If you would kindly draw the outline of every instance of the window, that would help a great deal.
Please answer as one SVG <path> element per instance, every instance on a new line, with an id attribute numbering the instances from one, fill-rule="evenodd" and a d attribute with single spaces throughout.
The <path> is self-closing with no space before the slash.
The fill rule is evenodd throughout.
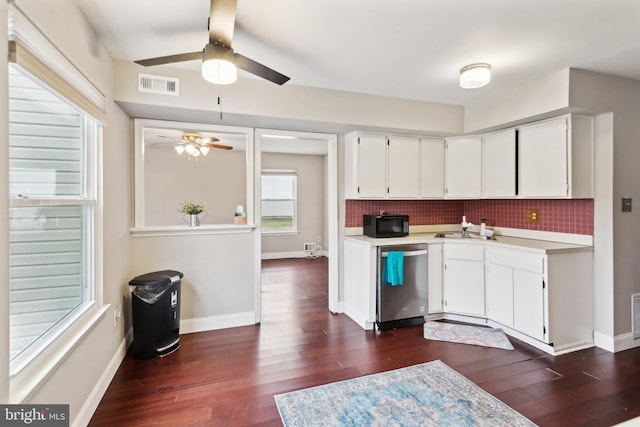
<path id="1" fill-rule="evenodd" d="M 10 347 L 11 371 L 16 372 L 38 353 L 88 307 L 94 299 L 93 258 L 96 194 L 95 187 L 97 180 L 95 162 L 96 148 L 100 130 L 98 123 L 49 87 L 17 65 L 9 65 L 9 103 L 10 237 Z"/>
<path id="2" fill-rule="evenodd" d="M 263 171 L 261 178 L 262 189 L 261 200 L 261 224 L 263 232 L 288 232 L 297 231 L 297 175 L 295 171 Z"/>

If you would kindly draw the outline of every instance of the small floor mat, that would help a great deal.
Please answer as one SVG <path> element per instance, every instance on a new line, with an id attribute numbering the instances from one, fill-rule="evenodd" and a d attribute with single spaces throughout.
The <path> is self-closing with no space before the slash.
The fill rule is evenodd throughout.
<path id="1" fill-rule="evenodd" d="M 424 324 L 424 339 L 444 341 L 498 348 L 508 350 L 515 350 L 503 331 L 499 329 L 461 324 L 449 323 L 434 321 L 429 321 Z"/>

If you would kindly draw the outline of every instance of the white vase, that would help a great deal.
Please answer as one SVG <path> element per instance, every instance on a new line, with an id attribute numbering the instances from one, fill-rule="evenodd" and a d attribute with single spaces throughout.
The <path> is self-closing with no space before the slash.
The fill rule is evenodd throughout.
<path id="1" fill-rule="evenodd" d="M 189 214 L 189 226 L 194 227 L 200 226 L 200 219 L 199 214 Z"/>

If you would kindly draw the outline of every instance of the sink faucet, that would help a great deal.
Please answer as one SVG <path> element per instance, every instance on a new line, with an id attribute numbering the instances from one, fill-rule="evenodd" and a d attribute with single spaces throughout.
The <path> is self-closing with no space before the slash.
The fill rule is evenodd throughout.
<path id="1" fill-rule="evenodd" d="M 468 229 L 472 227 L 474 225 L 470 222 L 467 222 L 466 220 L 466 216 L 463 216 L 461 225 L 462 227 L 462 237 L 469 237 L 469 234 Z"/>

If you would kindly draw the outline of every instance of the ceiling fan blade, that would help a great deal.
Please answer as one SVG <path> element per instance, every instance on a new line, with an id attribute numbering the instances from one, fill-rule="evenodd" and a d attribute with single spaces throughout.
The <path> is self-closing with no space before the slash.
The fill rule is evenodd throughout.
<path id="1" fill-rule="evenodd" d="M 228 48 L 231 48 L 234 29 L 237 5 L 237 0 L 211 0 L 209 23 L 209 43 L 216 44 L 221 44 Z"/>
<path id="2" fill-rule="evenodd" d="M 194 52 L 172 55 L 166 56 L 134 61 L 136 63 L 143 66 L 151 66 L 167 64 L 179 62 L 189 61 L 198 59 L 199 60 L 203 60 L 203 51 Z"/>
<path id="3" fill-rule="evenodd" d="M 220 141 L 218 140 L 220 139 L 213 137 L 207 137 L 203 138 L 200 138 L 196 141 L 200 144 L 207 144 Z"/>
<path id="4" fill-rule="evenodd" d="M 290 80 L 290 78 L 266 66 L 238 53 L 234 54 L 236 66 L 241 69 L 270 81 L 279 85 L 283 84 Z"/>
<path id="5" fill-rule="evenodd" d="M 209 147 L 227 150 L 232 150 L 233 148 L 233 147 L 226 145 L 211 143 L 206 143 L 201 145 Z"/>

